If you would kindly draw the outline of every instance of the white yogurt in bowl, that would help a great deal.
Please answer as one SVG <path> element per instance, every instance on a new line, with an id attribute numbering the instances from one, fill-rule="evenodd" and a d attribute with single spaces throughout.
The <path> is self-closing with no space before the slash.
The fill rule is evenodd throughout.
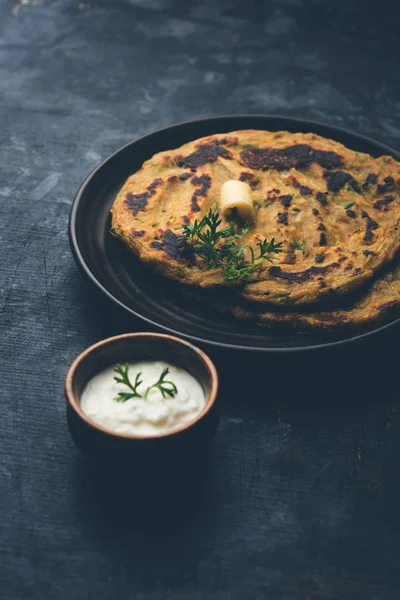
<path id="1" fill-rule="evenodd" d="M 204 408 L 206 399 L 203 389 L 197 380 L 183 369 L 162 361 L 147 361 L 109 367 L 97 374 L 88 382 L 83 391 L 80 400 L 82 410 L 91 420 L 116 433 L 141 436 L 151 436 L 170 432 L 193 420 Z"/>

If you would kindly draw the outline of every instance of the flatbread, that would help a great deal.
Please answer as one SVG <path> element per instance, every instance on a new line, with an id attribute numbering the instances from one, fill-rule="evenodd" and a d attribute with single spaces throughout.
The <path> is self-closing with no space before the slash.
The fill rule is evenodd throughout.
<path id="1" fill-rule="evenodd" d="M 343 297 L 342 305 L 328 307 L 324 309 L 316 307 L 301 307 L 303 310 L 267 309 L 244 301 L 236 294 L 224 298 L 211 295 L 198 295 L 195 299 L 216 311 L 232 315 L 237 319 L 255 322 L 269 326 L 300 328 L 334 328 L 364 325 L 382 320 L 390 314 L 396 313 L 400 306 L 400 262 L 397 258 L 394 268 L 387 269 L 374 280 L 348 297 Z"/>
<path id="2" fill-rule="evenodd" d="M 288 307 L 319 303 L 333 297 L 347 294 L 369 281 L 377 271 L 393 259 L 399 247 L 400 235 L 400 165 L 392 157 L 384 156 L 377 159 L 365 154 L 355 152 L 336 142 L 311 134 L 243 130 L 226 134 L 212 135 L 189 143 L 177 149 L 156 154 L 125 182 L 112 207 L 112 233 L 145 263 L 167 276 L 186 284 L 203 288 L 233 287 L 248 302 Z M 195 255 L 181 239 L 182 226 L 200 219 L 211 208 L 218 207 L 221 184 L 230 179 L 246 181 L 250 185 L 257 215 L 256 221 L 245 239 L 253 247 L 263 238 L 283 243 L 283 251 L 272 265 L 266 261 L 248 280 L 232 284 L 226 281 L 220 269 L 206 270 L 202 259 Z"/>

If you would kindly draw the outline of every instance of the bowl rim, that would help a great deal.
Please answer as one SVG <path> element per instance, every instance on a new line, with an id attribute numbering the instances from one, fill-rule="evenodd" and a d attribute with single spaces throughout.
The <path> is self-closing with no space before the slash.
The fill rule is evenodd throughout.
<path id="1" fill-rule="evenodd" d="M 167 438 L 188 429 L 203 418 L 211 409 L 215 405 L 219 384 L 219 379 L 217 370 L 213 362 L 205 352 L 196 346 L 189 342 L 176 336 L 152 332 L 135 332 L 117 335 L 101 340 L 82 351 L 74 360 L 69 367 L 64 380 L 64 390 L 68 405 L 75 413 L 80 418 L 89 426 L 115 438 L 139 440 Z M 98 348 L 126 339 L 138 340 L 148 337 L 160 339 L 179 344 L 187 348 L 187 350 L 192 351 L 198 360 L 202 362 L 208 372 L 210 383 L 210 390 L 203 408 L 194 418 L 178 427 L 166 432 L 145 435 L 124 433 L 119 433 L 100 424 L 93 420 L 83 411 L 79 400 L 73 390 L 73 386 L 74 380 L 78 366 L 94 351 Z"/>

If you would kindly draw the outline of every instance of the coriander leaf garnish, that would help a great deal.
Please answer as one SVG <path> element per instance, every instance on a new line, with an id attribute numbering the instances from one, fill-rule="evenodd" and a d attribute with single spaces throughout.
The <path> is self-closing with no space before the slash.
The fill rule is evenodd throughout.
<path id="1" fill-rule="evenodd" d="M 143 372 L 139 372 L 136 376 L 134 385 L 131 382 L 128 375 L 129 367 L 127 363 L 124 366 L 117 364 L 114 370 L 120 377 L 113 377 L 117 383 L 121 383 L 127 386 L 131 389 L 131 392 L 119 392 L 117 397 L 113 398 L 116 402 L 125 402 L 130 399 L 135 397 L 142 398 L 147 398 L 149 391 L 153 388 L 159 389 L 163 398 L 169 397 L 173 398 L 178 392 L 177 386 L 171 381 L 165 379 L 169 372 L 169 367 L 164 368 L 157 382 L 151 386 L 148 387 L 144 396 L 138 393 L 137 389 L 142 383 L 141 377 Z"/>
<path id="2" fill-rule="evenodd" d="M 303 252 L 305 248 L 305 243 L 304 241 L 300 242 L 296 241 L 295 242 L 291 242 L 290 247 L 295 250 L 299 250 Z"/>
<path id="3" fill-rule="evenodd" d="M 165 367 L 162 372 L 158 381 L 154 384 L 148 387 L 145 394 L 145 398 L 147 398 L 148 394 L 151 389 L 156 388 L 161 392 L 163 398 L 169 397 L 172 398 L 179 392 L 175 384 L 171 381 L 165 379 L 169 372 L 169 368 Z"/>
<path id="4" fill-rule="evenodd" d="M 200 221 L 195 220 L 193 225 L 184 225 L 183 230 L 183 236 L 191 243 L 194 250 L 206 263 L 206 271 L 218 267 L 218 254 L 219 250 L 217 245 L 221 240 L 229 235 L 230 228 L 223 228 L 218 231 L 218 227 L 222 222 L 219 217 L 219 213 L 210 209 L 209 213 L 203 217 Z M 203 230 L 207 227 L 209 229 Z"/>
<path id="5" fill-rule="evenodd" d="M 124 402 L 134 397 L 142 398 L 142 396 L 138 393 L 137 389 L 142 382 L 140 378 L 142 374 L 141 372 L 136 375 L 135 382 L 133 386 L 130 380 L 128 374 L 129 366 L 126 362 L 125 366 L 117 364 L 114 370 L 121 377 L 114 377 L 116 382 L 124 384 L 129 387 L 133 391 L 129 392 L 119 392 L 117 397 L 115 397 L 115 401 L 120 402 Z"/>
<path id="6" fill-rule="evenodd" d="M 196 219 L 192 225 L 184 225 L 183 230 L 183 238 L 190 242 L 195 253 L 204 261 L 205 269 L 221 268 L 224 278 L 229 281 L 246 279 L 259 268 L 263 260 L 271 262 L 277 258 L 273 255 L 282 252 L 282 242 L 275 243 L 274 237 L 271 241 L 264 240 L 257 243 L 258 252 L 243 238 L 250 230 L 251 226 L 250 222 L 245 222 L 240 228 L 236 228 L 235 224 L 232 220 L 228 226 L 218 229 L 222 222 L 218 210 L 212 208 L 200 221 Z"/>

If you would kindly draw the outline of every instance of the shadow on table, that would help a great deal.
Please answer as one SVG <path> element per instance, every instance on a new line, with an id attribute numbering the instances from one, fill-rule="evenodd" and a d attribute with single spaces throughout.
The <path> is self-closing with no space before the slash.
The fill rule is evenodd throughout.
<path id="1" fill-rule="evenodd" d="M 258 402 L 261 397 L 265 398 L 275 394 L 295 403 L 300 400 L 307 405 L 321 404 L 334 399 L 336 404 L 360 403 L 364 404 L 378 387 L 381 395 L 384 388 L 390 388 L 397 376 L 397 351 L 393 340 L 384 345 L 354 348 L 338 348 L 329 352 L 297 353 L 282 355 L 259 355 L 247 356 L 247 360 L 240 356 L 234 356 L 215 354 L 213 358 L 227 392 L 235 390 L 235 395 L 246 395 L 246 400 Z"/>
<path id="2" fill-rule="evenodd" d="M 128 544 L 133 551 L 136 545 L 145 541 L 145 545 L 157 552 L 156 547 L 159 542 L 180 534 L 184 530 L 186 536 L 189 529 L 201 527 L 202 520 L 210 517 L 210 511 L 215 511 L 215 503 L 211 502 L 215 492 L 213 447 L 200 459 L 182 457 L 178 464 L 151 466 L 144 461 L 143 465 L 127 466 L 106 465 L 83 461 L 79 464 L 77 474 L 77 492 L 79 496 L 79 504 L 84 514 L 84 520 L 97 531 L 101 531 L 101 536 L 111 542 L 119 541 L 122 545 Z"/>

